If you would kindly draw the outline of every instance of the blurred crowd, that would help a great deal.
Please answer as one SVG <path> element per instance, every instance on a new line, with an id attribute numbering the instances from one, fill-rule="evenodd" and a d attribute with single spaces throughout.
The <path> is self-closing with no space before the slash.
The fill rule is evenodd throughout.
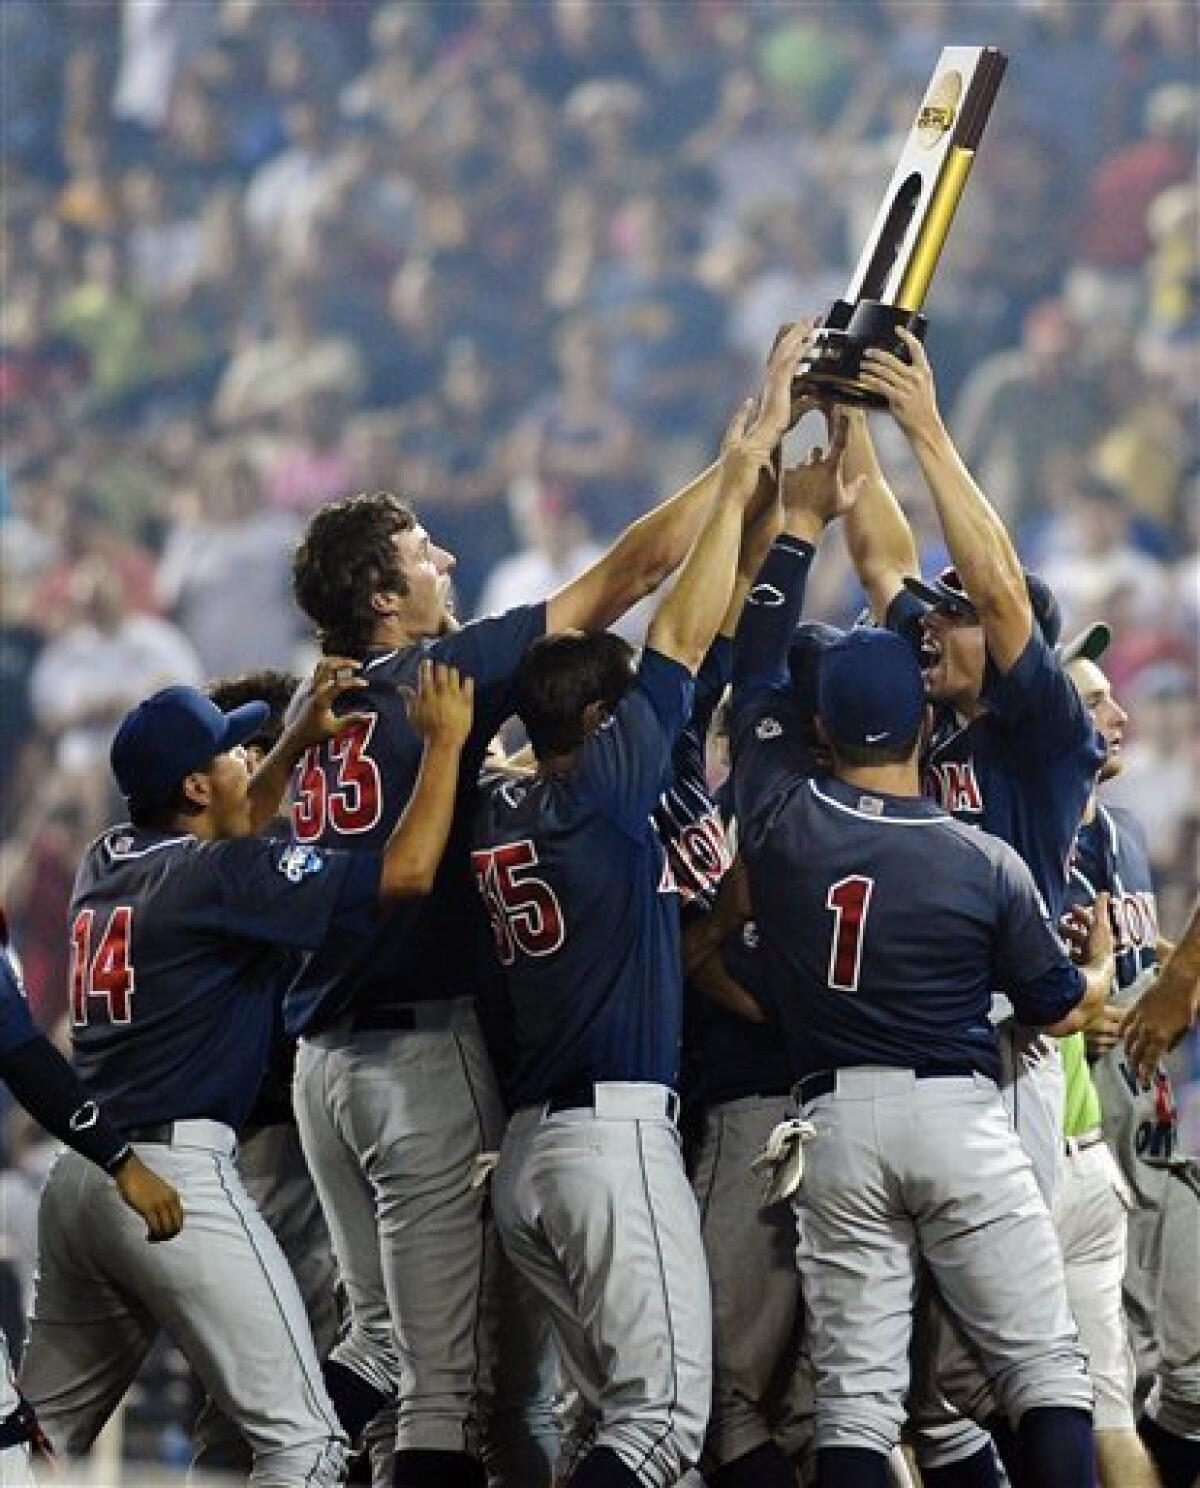
<path id="1" fill-rule="evenodd" d="M 1196 880 L 1200 498 L 1195 392 L 1200 383 L 1196 163 L 1198 78 L 1193 0 L 855 0 L 463 0 L 6 0 L 0 6 L 3 306 L 0 310 L 0 588 L 0 878 L 35 1014 L 53 1028 L 66 1008 L 65 905 L 80 848 L 111 810 L 106 745 L 121 712 L 157 685 L 302 662 L 309 642 L 289 593 L 289 551 L 307 515 L 322 502 L 366 487 L 399 489 L 456 556 L 460 612 L 491 611 L 544 593 L 581 568 L 619 527 L 705 463 L 782 320 L 823 311 L 845 286 L 939 50 L 946 43 L 996 43 L 1012 57 L 1009 70 L 927 309 L 942 403 L 968 462 L 1077 626 L 1103 615 L 1115 629 L 1111 676 L 1132 717 L 1127 767 L 1114 793 L 1148 825 L 1166 932 L 1177 929 Z M 877 433 L 895 485 L 927 540 L 927 568 L 942 559 L 919 483 L 882 419 Z M 820 612 L 844 620 L 862 604 L 847 564 L 821 563 Z M 40 1150 L 9 1123 L 4 1226 Z"/>

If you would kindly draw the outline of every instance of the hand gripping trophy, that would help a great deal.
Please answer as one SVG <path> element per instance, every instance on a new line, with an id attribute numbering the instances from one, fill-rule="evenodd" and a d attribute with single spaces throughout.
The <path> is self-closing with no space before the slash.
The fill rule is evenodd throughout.
<path id="1" fill-rule="evenodd" d="M 948 47 L 942 51 L 844 299 L 836 300 L 797 376 L 797 391 L 826 401 L 878 406 L 882 401 L 858 383 L 862 352 L 869 346 L 883 347 L 903 357 L 903 347 L 894 333 L 901 324 L 923 339 L 927 323 L 920 311 L 971 168 L 1008 59 L 992 47 Z"/>

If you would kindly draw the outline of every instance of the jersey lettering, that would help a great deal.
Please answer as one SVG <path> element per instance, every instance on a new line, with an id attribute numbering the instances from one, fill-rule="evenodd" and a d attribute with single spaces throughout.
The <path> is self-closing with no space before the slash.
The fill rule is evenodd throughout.
<path id="1" fill-rule="evenodd" d="M 472 861 L 478 887 L 488 912 L 500 962 L 506 966 L 513 965 L 518 951 L 532 957 L 548 957 L 562 946 L 565 936 L 565 926 L 560 904 L 551 886 L 530 872 L 539 862 L 533 841 L 527 840 L 474 851 Z"/>
<path id="2" fill-rule="evenodd" d="M 1114 894 L 1110 897 L 1110 915 L 1117 954 L 1157 944 L 1158 931 L 1155 894 L 1143 891 Z"/>
<path id="3" fill-rule="evenodd" d="M 829 888 L 825 906 L 834 913 L 835 921 L 829 961 L 828 980 L 831 988 L 855 993 L 859 986 L 864 935 L 874 880 L 858 875 L 851 875 L 836 882 Z"/>
<path id="4" fill-rule="evenodd" d="M 297 769 L 293 810 L 293 832 L 299 842 L 310 842 L 318 839 L 329 829 L 346 836 L 366 833 L 378 824 L 382 811 L 382 787 L 378 766 L 367 750 L 376 722 L 376 715 L 372 715 L 363 722 L 352 725 L 322 746 L 309 748 Z M 332 787 L 328 781 L 322 756 L 324 750 L 335 769 Z"/>
<path id="5" fill-rule="evenodd" d="M 973 759 L 930 764 L 927 774 L 927 792 L 949 813 L 965 812 L 983 813 L 982 794 L 975 773 Z"/>
<path id="6" fill-rule="evenodd" d="M 717 814 L 713 812 L 684 826 L 674 843 L 675 849 L 695 880 L 710 892 L 714 892 L 721 879 L 731 866 L 733 858 L 724 829 Z M 680 886 L 684 902 L 689 902 L 698 895 L 684 883 Z"/>
<path id="7" fill-rule="evenodd" d="M 109 1022 L 127 1024 L 131 1019 L 131 999 L 137 982 L 130 958 L 132 911 L 130 906 L 118 906 L 112 911 L 100 942 L 93 955 L 92 946 L 94 911 L 85 908 L 76 916 L 71 933 L 72 959 L 70 976 L 72 1019 L 74 1026 L 88 1025 L 91 998 L 105 998 Z"/>

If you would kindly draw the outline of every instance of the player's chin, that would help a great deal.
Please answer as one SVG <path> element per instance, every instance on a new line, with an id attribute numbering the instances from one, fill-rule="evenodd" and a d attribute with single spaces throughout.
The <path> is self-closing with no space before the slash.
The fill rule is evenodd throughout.
<path id="1" fill-rule="evenodd" d="M 1112 780 L 1122 773 L 1124 766 L 1124 758 L 1118 747 L 1115 753 L 1111 747 L 1100 769 L 1097 780 L 1102 783 Z"/>

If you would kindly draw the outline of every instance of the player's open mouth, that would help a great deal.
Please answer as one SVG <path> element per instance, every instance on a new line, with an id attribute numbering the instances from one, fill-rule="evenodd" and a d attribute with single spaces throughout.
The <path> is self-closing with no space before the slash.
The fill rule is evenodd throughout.
<path id="1" fill-rule="evenodd" d="M 928 682 L 931 674 L 941 662 L 943 653 L 940 643 L 933 637 L 926 633 L 922 637 L 919 653 L 919 663 L 922 674 Z"/>

